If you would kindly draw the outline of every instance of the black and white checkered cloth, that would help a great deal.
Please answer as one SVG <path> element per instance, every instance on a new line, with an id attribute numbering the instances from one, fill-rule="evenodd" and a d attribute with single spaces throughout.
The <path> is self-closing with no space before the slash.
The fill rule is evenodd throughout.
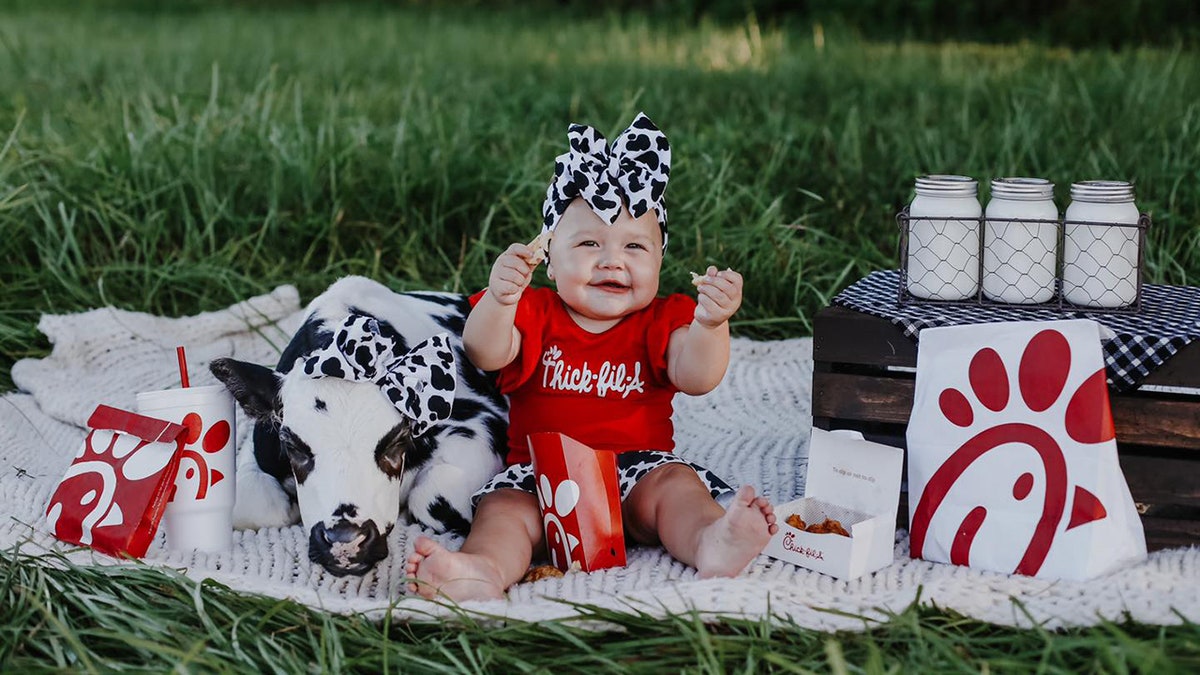
<path id="1" fill-rule="evenodd" d="M 874 272 L 839 293 L 832 302 L 858 311 L 885 318 L 903 329 L 906 335 L 915 339 L 922 328 L 993 322 L 1084 318 L 1094 320 L 1112 330 L 1117 336 L 1103 344 L 1109 386 L 1117 392 L 1136 388 L 1151 372 L 1192 341 L 1200 338 L 1200 287 L 1169 286 L 1145 284 L 1142 289 L 1141 311 L 1134 313 L 1110 313 L 1041 307 L 1024 307 L 1013 305 L 961 303 L 953 304 L 910 302 L 899 305 L 899 270 Z"/>

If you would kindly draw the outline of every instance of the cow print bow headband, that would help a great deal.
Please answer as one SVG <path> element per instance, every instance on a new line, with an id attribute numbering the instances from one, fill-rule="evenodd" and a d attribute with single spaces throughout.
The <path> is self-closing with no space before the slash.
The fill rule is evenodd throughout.
<path id="1" fill-rule="evenodd" d="M 574 199 L 581 197 L 600 218 L 611 225 L 618 219 L 624 201 L 633 217 L 638 218 L 654 207 L 663 236 L 664 250 L 667 242 L 667 216 L 663 199 L 670 171 L 671 153 L 667 138 L 644 113 L 639 113 L 628 128 L 615 139 L 610 150 L 605 138 L 591 126 L 571 124 L 568 131 L 569 151 L 555 158 L 555 176 L 548 188 L 543 207 L 543 233 L 552 231 Z"/>
<path id="2" fill-rule="evenodd" d="M 337 330 L 330 345 L 306 358 L 303 364 L 303 373 L 315 378 L 334 377 L 351 381 L 376 383 L 398 411 L 412 420 L 413 436 L 419 436 L 431 426 L 449 417 L 455 393 L 457 376 L 454 356 L 447 333 L 440 333 L 404 352 L 401 341 L 381 332 L 379 323 L 374 317 L 352 313 Z"/>

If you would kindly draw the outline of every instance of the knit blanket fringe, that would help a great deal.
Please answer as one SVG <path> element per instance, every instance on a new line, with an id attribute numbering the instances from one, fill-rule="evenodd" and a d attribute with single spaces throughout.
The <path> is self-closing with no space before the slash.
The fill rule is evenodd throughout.
<path id="1" fill-rule="evenodd" d="M 854 580 L 839 580 L 761 555 L 738 578 L 706 580 L 656 547 L 631 548 L 626 567 L 517 584 L 504 600 L 464 603 L 460 608 L 406 594 L 404 562 L 421 527 L 400 523 L 389 536 L 390 556 L 363 577 L 334 577 L 307 559 L 307 538 L 299 525 L 235 532 L 233 550 L 220 553 L 168 552 L 161 531 L 143 561 L 131 563 L 63 544 L 47 534 L 44 508 L 84 436 L 84 422 L 98 403 L 133 410 L 135 393 L 178 386 L 174 349 L 186 345 L 193 385 L 216 384 L 206 366 L 214 357 L 227 356 L 272 365 L 302 319 L 298 291 L 287 285 L 227 308 L 187 317 L 168 318 L 107 307 L 76 314 L 43 316 L 38 326 L 54 346 L 46 358 L 21 360 L 12 371 L 18 391 L 4 394 L 0 403 L 0 510 L 9 515 L 0 522 L 0 549 L 37 555 L 54 550 L 81 564 L 158 566 L 180 570 L 194 579 L 211 578 L 237 590 L 290 599 L 327 611 L 420 620 L 450 618 L 464 610 L 492 620 L 550 620 L 579 616 L 582 605 L 656 616 L 697 613 L 706 618 L 735 617 L 770 620 L 825 631 L 866 629 L 917 602 L 997 624 L 1052 628 L 1128 620 L 1161 625 L 1200 621 L 1200 549 L 1193 547 L 1159 551 L 1137 566 L 1085 582 L 1053 581 L 1006 575 L 910 559 L 906 532 L 898 532 L 893 565 Z M 802 338 L 777 341 L 734 340 L 731 367 L 722 385 L 704 397 L 677 396 L 675 420 L 677 452 L 714 470 L 733 484 L 751 484 L 777 504 L 803 494 L 811 419 L 812 342 Z M 243 443 L 251 427 L 239 411 L 237 435 Z M 453 549 L 461 542 L 451 535 L 440 539 Z"/>

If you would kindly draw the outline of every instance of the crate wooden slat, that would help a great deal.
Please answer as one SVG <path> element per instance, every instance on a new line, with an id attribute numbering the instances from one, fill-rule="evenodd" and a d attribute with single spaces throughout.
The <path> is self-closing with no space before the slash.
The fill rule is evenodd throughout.
<path id="1" fill-rule="evenodd" d="M 1181 519 L 1163 518 L 1143 515 L 1142 520 L 1148 547 L 1151 551 L 1161 549 L 1197 545 L 1196 519 Z"/>
<path id="2" fill-rule="evenodd" d="M 1139 390 L 1117 394 L 1110 392 L 1120 460 L 1135 501 L 1144 512 L 1143 521 L 1150 549 L 1200 543 L 1200 342 L 1191 343 L 1149 376 Z M 814 326 L 813 422 L 818 428 L 856 428 L 873 440 L 904 447 L 904 432 L 912 406 L 917 345 L 890 321 L 843 307 L 827 307 L 816 314 Z M 1144 385 L 1191 388 L 1198 391 L 1185 393 L 1152 391 Z M 901 508 L 901 520 L 906 519 L 907 509 Z"/>
<path id="3" fill-rule="evenodd" d="M 1200 481 L 1197 481 L 1195 459 L 1176 456 L 1165 456 L 1153 448 L 1139 448 L 1119 445 L 1119 461 L 1135 501 L 1140 505 L 1160 513 L 1178 507 L 1187 507 L 1179 510 L 1200 511 Z"/>
<path id="4" fill-rule="evenodd" d="M 1147 510 L 1141 516 L 1145 537 L 1150 550 L 1196 545 L 1197 512 L 1193 509 L 1174 509 L 1150 506 L 1137 502 L 1138 508 Z M 897 526 L 907 529 L 907 517 L 908 511 L 907 494 L 902 492 L 897 517 Z"/>
<path id="5" fill-rule="evenodd" d="M 814 372 L 813 416 L 906 425 L 912 407 L 915 381 L 909 377 L 829 372 Z M 1111 397 L 1114 422 L 1119 442 L 1142 445 L 1195 450 L 1200 462 L 1200 404 L 1172 395 L 1155 396 L 1134 394 Z M 821 392 L 820 401 L 815 394 Z"/>
<path id="6" fill-rule="evenodd" d="M 818 363 L 864 365 L 877 368 L 890 367 L 916 368 L 917 343 L 905 335 L 902 329 L 885 319 L 842 307 L 827 307 L 819 311 L 814 321 L 814 360 Z M 1200 388 L 1200 342 L 1192 342 L 1145 378 L 1144 385 Z"/>

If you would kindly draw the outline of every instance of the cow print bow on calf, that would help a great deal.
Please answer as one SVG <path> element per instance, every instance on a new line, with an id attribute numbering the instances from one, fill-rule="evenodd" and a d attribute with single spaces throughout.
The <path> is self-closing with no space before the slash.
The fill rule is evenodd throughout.
<path id="1" fill-rule="evenodd" d="M 405 352 L 400 342 L 382 332 L 376 318 L 360 314 L 351 314 L 337 330 L 330 345 L 306 358 L 303 364 L 303 373 L 315 378 L 334 377 L 356 382 L 371 382 L 377 384 L 399 412 L 411 419 L 414 435 L 421 435 L 431 426 L 449 417 L 455 393 L 457 376 L 454 356 L 447 333 L 441 333 L 427 339 Z"/>
<path id="2" fill-rule="evenodd" d="M 610 150 L 606 140 L 597 130 L 589 126 L 573 124 L 568 129 L 569 151 L 555 158 L 555 176 L 548 188 L 543 207 L 543 232 L 553 230 L 572 201 L 578 197 L 583 198 L 597 215 L 611 226 L 619 217 L 624 199 L 633 218 L 641 217 L 651 208 L 655 209 L 665 248 L 667 235 L 667 217 L 663 199 L 670 172 L 671 152 L 666 137 L 644 113 L 639 113 L 628 128 L 615 139 Z"/>

